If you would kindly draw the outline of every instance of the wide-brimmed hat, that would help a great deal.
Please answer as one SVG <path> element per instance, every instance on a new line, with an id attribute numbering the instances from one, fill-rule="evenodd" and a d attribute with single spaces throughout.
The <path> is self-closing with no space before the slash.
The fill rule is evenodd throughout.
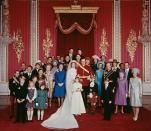
<path id="1" fill-rule="evenodd" d="M 92 58 L 95 59 L 100 60 L 100 57 L 96 55 L 93 55 Z"/>
<path id="2" fill-rule="evenodd" d="M 132 71 L 133 74 L 139 74 L 140 72 L 141 71 L 137 68 L 133 68 Z"/>
<path id="3" fill-rule="evenodd" d="M 120 63 L 116 60 L 118 59 L 113 59 L 112 63 Z"/>
<path id="4" fill-rule="evenodd" d="M 41 60 L 39 60 L 35 63 L 41 63 Z"/>

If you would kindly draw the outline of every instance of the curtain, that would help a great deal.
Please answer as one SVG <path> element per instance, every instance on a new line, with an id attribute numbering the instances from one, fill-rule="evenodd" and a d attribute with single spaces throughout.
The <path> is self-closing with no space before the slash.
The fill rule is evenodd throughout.
<path id="1" fill-rule="evenodd" d="M 71 48 L 72 48 L 76 51 L 79 48 L 81 48 L 84 54 L 84 56 L 91 56 L 94 52 L 94 32 L 93 28 L 89 33 L 83 33 L 78 30 L 75 30 L 67 34 L 61 31 L 59 27 L 58 26 L 57 37 L 57 55 L 62 55 L 60 56 L 67 54 L 68 50 Z M 92 14 L 60 14 L 60 17 L 62 25 L 64 29 L 70 28 L 76 21 L 82 28 L 87 29 L 91 26 L 91 23 L 93 16 Z"/>
<path id="2" fill-rule="evenodd" d="M 106 29 L 107 37 L 109 44 L 107 56 L 107 60 L 108 59 L 112 58 L 112 19 L 113 5 L 113 1 L 94 1 L 96 2 L 90 1 L 87 2 L 81 1 L 78 3 L 81 4 L 83 6 L 96 6 L 100 7 L 97 14 L 96 15 L 96 25 L 97 23 L 96 29 L 93 29 L 94 33 L 94 36 L 92 36 L 94 41 L 93 42 L 93 52 L 91 52 L 100 56 L 99 46 L 102 30 L 104 28 Z M 58 39 L 58 34 L 62 33 L 60 32 L 58 32 L 58 27 L 56 30 L 56 21 L 55 14 L 52 8 L 54 6 L 69 6 L 73 3 L 72 2 L 66 1 L 52 1 L 54 2 L 46 1 L 39 1 L 39 57 L 42 61 L 43 60 L 44 52 L 42 48 L 43 40 L 45 36 L 45 29 L 49 26 L 52 34 L 53 43 L 54 45 L 51 51 L 52 55 L 56 55 L 58 51 L 57 46 L 59 41 L 57 41 Z M 70 21 L 68 19 L 69 24 L 72 24 L 73 22 L 72 19 L 74 20 L 76 19 L 71 18 Z M 82 27 L 85 29 L 88 29 L 88 27 Z M 91 35 L 92 33 L 92 29 L 90 33 Z M 82 22 L 87 22 L 86 20 Z M 84 25 L 86 26 L 88 24 Z M 83 51 L 86 52 L 88 52 L 87 51 Z M 76 30 L 75 32 L 77 33 Z M 76 46 L 75 48 L 77 48 Z M 88 51 L 89 52 L 89 48 Z M 89 54 L 91 53 L 87 53 Z M 88 18 L 87 19 L 88 21 Z M 89 22 L 90 24 L 90 21 Z"/>
<path id="3" fill-rule="evenodd" d="M 72 14 L 73 13 L 69 14 L 56 14 L 57 20 L 57 24 L 59 28 L 63 34 L 69 34 L 73 32 L 74 30 L 78 30 L 81 34 L 85 34 L 86 35 L 90 33 L 90 32 L 96 24 L 95 21 L 95 14 L 75 14 L 76 13 Z M 84 23 L 82 27 L 80 23 L 79 25 L 79 22 L 76 22 L 80 20 L 81 22 L 81 18 L 84 19 L 83 22 Z M 62 22 L 62 18 L 61 20 L 60 15 L 61 15 L 63 19 L 65 16 L 66 20 L 66 22 Z M 83 26 L 88 26 L 87 29 L 83 28 Z M 65 26 L 69 26 L 66 28 L 64 28 L 63 23 Z M 67 25 L 67 23 L 71 23 L 70 25 Z M 66 18 L 67 15 L 68 15 L 68 18 Z M 89 15 L 89 17 L 87 16 Z M 84 17 L 86 18 L 83 18 Z M 72 23 L 71 22 L 72 20 Z"/>
<path id="4" fill-rule="evenodd" d="M 139 68 L 141 72 L 140 76 L 142 76 L 143 66 L 143 49 L 142 44 L 137 42 L 138 44 L 137 49 L 135 53 L 134 62 L 132 63 L 130 59 L 129 54 L 126 47 L 126 43 L 129 35 L 130 30 L 132 29 L 136 31 L 137 37 L 139 33 L 139 30 L 141 30 L 141 25 L 142 9 L 142 1 L 121 1 L 121 50 L 122 62 L 129 62 L 131 66 L 131 68 L 135 67 Z"/>
<path id="5" fill-rule="evenodd" d="M 10 18 L 10 32 L 12 36 L 14 31 L 16 32 L 18 28 L 19 29 L 21 30 L 22 37 L 24 45 L 24 51 L 23 51 L 20 63 L 18 63 L 18 60 L 15 52 L 13 48 L 13 44 L 10 44 L 8 48 L 8 76 L 11 77 L 12 77 L 15 71 L 19 69 L 20 69 L 20 64 L 23 62 L 27 64 L 29 64 L 29 56 L 30 52 L 29 50 L 30 44 L 29 44 L 30 26 L 30 1 L 23 1 L 13 0 L 9 0 L 9 4 Z"/>
<path id="6" fill-rule="evenodd" d="M 92 56 L 94 52 L 94 44 L 93 46 L 94 38 L 94 31 L 92 30 L 88 35 L 84 35 L 80 33 L 76 30 L 69 34 L 68 35 L 64 34 L 58 29 L 57 34 L 58 37 L 57 42 L 57 55 L 63 56 L 67 54 L 69 49 L 72 48 L 73 48 L 76 53 L 76 50 L 79 48 L 81 48 L 83 52 L 84 57 L 85 56 Z"/>

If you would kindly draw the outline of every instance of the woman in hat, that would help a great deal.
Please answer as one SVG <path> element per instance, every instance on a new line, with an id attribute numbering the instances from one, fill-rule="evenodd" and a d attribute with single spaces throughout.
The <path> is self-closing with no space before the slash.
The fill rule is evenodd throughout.
<path id="1" fill-rule="evenodd" d="M 98 87 L 98 105 L 101 106 L 101 100 L 102 92 L 103 78 L 104 75 L 103 64 L 104 63 L 100 62 L 98 64 L 98 70 L 96 70 L 95 75 L 96 76 L 95 81 Z"/>
<path id="2" fill-rule="evenodd" d="M 127 103 L 126 99 L 128 92 L 128 83 L 125 77 L 124 78 L 125 74 L 123 71 L 120 71 L 119 73 L 119 77 L 117 81 L 116 89 L 115 96 L 115 103 L 114 103 L 116 106 L 115 111 L 115 115 L 118 111 L 118 106 L 121 106 L 121 112 L 123 115 L 124 111 L 123 109 L 124 107 L 125 105 L 126 107 Z"/>
<path id="3" fill-rule="evenodd" d="M 53 94 L 54 84 L 54 75 L 51 70 L 52 69 L 52 65 L 51 64 L 47 64 L 46 67 L 45 77 L 46 79 L 45 78 L 46 83 L 46 87 L 48 90 L 48 106 L 51 107 L 52 98 Z"/>
<path id="4" fill-rule="evenodd" d="M 66 73 L 63 69 L 63 64 L 59 64 L 58 72 L 57 70 L 54 76 L 55 81 L 54 92 L 54 96 L 58 98 L 58 107 L 60 107 L 63 103 L 63 102 L 65 95 L 66 92 L 65 87 Z"/>
<path id="5" fill-rule="evenodd" d="M 95 73 L 98 68 L 98 61 L 100 61 L 100 59 L 97 55 L 93 55 L 92 57 L 93 63 L 92 62 L 91 67 L 94 73 Z"/>
<path id="6" fill-rule="evenodd" d="M 131 79 L 130 77 L 129 88 L 129 93 L 131 106 L 133 107 L 133 111 L 134 115 L 133 120 L 136 121 L 137 121 L 139 113 L 140 106 L 141 108 L 142 106 L 142 84 L 141 79 L 137 76 L 139 73 L 139 69 L 135 68 L 132 70 L 133 77 Z"/>

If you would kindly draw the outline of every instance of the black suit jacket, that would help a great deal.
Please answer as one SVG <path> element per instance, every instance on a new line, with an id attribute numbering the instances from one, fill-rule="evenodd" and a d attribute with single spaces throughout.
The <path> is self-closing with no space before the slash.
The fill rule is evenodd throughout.
<path id="1" fill-rule="evenodd" d="M 18 81 L 18 82 L 13 79 L 15 78 L 11 78 L 10 80 L 9 78 L 9 84 L 10 96 L 15 96 L 16 92 L 16 90 L 19 84 L 19 80 L 16 78 Z"/>
<path id="2" fill-rule="evenodd" d="M 130 68 L 127 76 L 128 86 L 129 84 L 130 79 L 133 75 L 132 74 L 132 70 Z"/>
<path id="3" fill-rule="evenodd" d="M 25 74 L 24 75 L 27 81 L 29 81 L 31 79 L 32 75 L 32 72 L 31 75 L 28 75 L 28 72 Z"/>
<path id="4" fill-rule="evenodd" d="M 105 88 L 105 84 L 103 84 L 102 93 L 102 98 L 104 102 L 105 103 L 109 103 L 109 101 L 112 101 L 113 104 L 113 100 L 114 96 L 113 91 L 114 87 L 112 82 L 109 82 L 109 84 L 107 88 Z"/>
<path id="5" fill-rule="evenodd" d="M 27 93 L 28 92 L 27 88 L 27 84 L 25 82 L 23 86 L 22 86 L 19 84 L 16 90 L 16 99 L 23 100 L 21 99 L 26 99 Z"/>
<path id="6" fill-rule="evenodd" d="M 32 73 L 31 77 L 36 76 L 38 77 L 38 73 L 37 69 L 34 69 L 32 72 Z"/>

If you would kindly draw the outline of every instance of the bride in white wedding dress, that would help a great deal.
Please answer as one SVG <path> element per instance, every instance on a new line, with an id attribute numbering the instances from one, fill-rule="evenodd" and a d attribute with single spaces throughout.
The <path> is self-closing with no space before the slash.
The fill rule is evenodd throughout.
<path id="1" fill-rule="evenodd" d="M 77 128 L 79 127 L 77 122 L 74 116 L 73 114 L 72 116 L 71 110 L 72 88 L 73 81 L 75 78 L 77 74 L 76 65 L 77 62 L 75 61 L 71 61 L 69 64 L 66 77 L 66 95 L 63 105 L 53 114 L 46 120 L 41 124 L 43 126 L 50 129 L 56 128 L 57 129 L 66 129 Z"/>

